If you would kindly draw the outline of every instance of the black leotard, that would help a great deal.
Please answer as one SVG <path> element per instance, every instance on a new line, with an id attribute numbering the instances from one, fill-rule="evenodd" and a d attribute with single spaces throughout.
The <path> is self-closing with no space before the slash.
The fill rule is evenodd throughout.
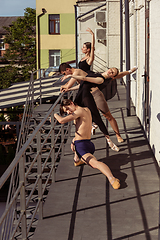
<path id="1" fill-rule="evenodd" d="M 79 62 L 78 67 L 79 65 L 79 69 L 81 69 L 86 72 L 90 71 L 91 65 L 88 64 L 86 60 L 88 59 L 86 59 L 84 60 Z"/>
<path id="2" fill-rule="evenodd" d="M 85 81 L 81 81 L 80 84 L 79 90 L 75 99 L 75 103 L 76 103 L 80 106 L 84 107 L 88 107 L 90 109 L 92 116 L 93 121 L 98 125 L 100 129 L 104 134 L 105 135 L 109 135 L 108 131 L 103 122 L 100 115 L 93 97 L 90 91 L 91 91 L 91 88 L 99 85 Z M 87 76 L 97 77 L 98 76 L 102 77 L 102 75 L 100 73 L 99 75 L 94 73 L 94 72 L 89 71 Z"/>
<path id="3" fill-rule="evenodd" d="M 110 78 L 105 79 L 105 77 L 99 73 L 94 73 L 93 71 L 89 71 L 87 76 L 85 77 L 102 77 L 104 80 L 105 81 L 101 84 L 96 85 L 99 89 L 103 93 L 106 100 L 106 101 L 114 97 L 117 91 L 117 84 L 116 79 L 113 80 Z"/>

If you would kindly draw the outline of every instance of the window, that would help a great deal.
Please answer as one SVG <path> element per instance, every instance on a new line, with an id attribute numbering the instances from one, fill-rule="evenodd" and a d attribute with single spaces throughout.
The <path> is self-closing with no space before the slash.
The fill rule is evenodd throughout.
<path id="1" fill-rule="evenodd" d="M 5 48 L 4 39 L 2 38 L 0 38 L 0 50 L 5 50 Z"/>
<path id="2" fill-rule="evenodd" d="M 60 50 L 49 50 L 49 66 L 52 67 L 59 66 L 60 64 Z"/>
<path id="3" fill-rule="evenodd" d="M 49 34 L 60 34 L 60 15 L 58 14 L 53 14 L 49 15 Z"/>

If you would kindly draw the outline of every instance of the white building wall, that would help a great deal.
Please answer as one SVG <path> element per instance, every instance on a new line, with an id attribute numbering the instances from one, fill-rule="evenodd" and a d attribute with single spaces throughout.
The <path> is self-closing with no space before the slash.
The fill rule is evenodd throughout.
<path id="1" fill-rule="evenodd" d="M 95 20 L 94 12 L 91 12 L 78 20 L 78 60 L 79 62 L 81 58 L 84 57 L 84 53 L 83 55 L 81 49 L 82 47 L 84 42 L 91 42 L 92 38 L 91 34 L 89 34 L 86 30 L 88 27 L 92 29 L 92 30 L 95 34 L 95 59 L 93 65 L 93 70 L 99 72 L 97 71 L 102 72 L 106 70 L 106 64 L 107 66 L 106 59 L 106 42 L 104 43 L 98 42 L 98 40 L 96 38 L 96 28 L 103 29 Z M 79 16 L 95 8 L 104 4 L 106 2 L 102 1 L 104 2 L 91 2 L 93 3 L 87 2 L 79 3 L 78 6 L 78 16 Z M 106 6 L 105 6 L 95 11 L 98 11 L 96 12 L 105 11 L 106 13 Z M 105 25 L 106 27 L 106 23 L 104 23 Z"/>
<path id="2" fill-rule="evenodd" d="M 160 19 L 159 15 L 160 11 L 160 2 L 159 0 L 155 0 L 150 2 L 150 134 L 149 139 L 151 146 L 152 149 L 158 162 L 160 163 L 160 81 L 159 77 L 160 67 L 159 68 L 160 62 L 160 26 Z"/>
<path id="3" fill-rule="evenodd" d="M 158 163 L 160 163 L 160 96 L 159 64 L 160 62 L 160 53 L 159 49 L 160 43 L 160 19 L 159 15 L 160 9 L 160 0 L 153 0 L 149 1 L 150 7 L 149 13 L 150 25 L 150 33 L 149 40 L 150 38 L 149 57 L 149 120 L 149 124 L 146 128 L 145 121 L 145 81 L 144 77 L 145 63 L 145 4 L 145 0 L 137 0 L 129 2 L 130 24 L 130 63 L 131 67 L 137 64 L 138 68 L 136 75 L 137 76 L 131 75 L 131 97 L 134 104 L 136 108 L 136 113 L 139 118 L 148 138 L 151 147 L 154 153 Z M 125 70 L 126 59 L 125 52 L 125 14 L 123 14 L 123 42 L 124 50 L 123 48 L 124 70 Z M 125 11 L 125 7 L 123 10 Z"/>
<path id="4" fill-rule="evenodd" d="M 144 77 L 141 76 L 144 75 L 145 65 L 145 8 L 143 7 L 139 9 L 140 4 L 137 7 L 138 10 L 134 10 L 137 11 L 137 64 L 138 68 L 137 77 L 137 100 L 136 109 L 137 115 L 140 119 L 142 124 L 144 124 L 144 96 L 145 98 L 144 91 L 145 91 L 144 86 Z M 142 2 L 141 0 L 139 1 Z"/>
<path id="5" fill-rule="evenodd" d="M 121 2 L 112 0 L 113 1 L 106 1 L 107 5 L 106 4 L 107 14 L 107 38 L 106 36 L 107 42 L 107 65 L 110 69 L 110 67 L 115 67 L 120 68 L 120 3 Z"/>

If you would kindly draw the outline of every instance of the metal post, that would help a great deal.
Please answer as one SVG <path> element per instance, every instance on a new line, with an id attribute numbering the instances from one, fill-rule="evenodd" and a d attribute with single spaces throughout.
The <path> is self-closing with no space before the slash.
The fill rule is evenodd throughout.
<path id="1" fill-rule="evenodd" d="M 23 185 L 20 192 L 20 205 L 21 213 L 23 213 L 22 221 L 21 223 L 22 239 L 27 239 L 27 229 L 26 212 L 26 207 L 25 190 L 25 156 L 24 154 L 20 160 L 19 165 L 19 175 L 20 183 L 23 183 Z"/>
<path id="2" fill-rule="evenodd" d="M 123 17 L 122 4 L 122 0 L 120 0 L 120 72 L 124 71 L 123 70 Z M 123 83 L 123 81 L 121 77 L 120 82 L 122 85 Z"/>
<path id="3" fill-rule="evenodd" d="M 40 81 L 39 85 L 40 83 L 40 106 L 42 103 L 42 85 L 41 76 L 39 80 Z"/>
<path id="4" fill-rule="evenodd" d="M 130 68 L 130 39 L 129 18 L 129 4 L 128 0 L 125 0 L 125 28 L 126 44 L 126 70 L 129 70 Z M 126 77 L 126 102 L 127 112 L 127 116 L 130 116 L 130 102 L 131 104 L 130 97 L 130 77 L 129 73 Z"/>
<path id="5" fill-rule="evenodd" d="M 55 182 L 55 136 L 54 121 L 54 111 L 52 111 L 51 116 L 51 128 L 53 128 L 51 135 L 51 148 L 53 148 L 53 149 L 51 153 L 51 157 L 53 169 L 52 176 L 52 182 Z"/>
<path id="6" fill-rule="evenodd" d="M 33 72 L 31 75 L 31 97 L 30 101 L 31 99 L 32 112 L 33 114 L 34 108 L 34 81 Z M 28 105 L 27 107 L 29 107 Z"/>
<path id="7" fill-rule="evenodd" d="M 63 157 L 64 155 L 64 124 L 62 124 L 61 129 L 61 137 L 62 149 L 62 153 L 61 153 Z"/>
<path id="8" fill-rule="evenodd" d="M 76 53 L 76 68 L 78 68 L 78 43 L 77 34 L 78 36 L 77 31 L 78 28 L 77 24 L 77 20 L 78 22 L 77 17 L 77 5 L 74 5 L 75 11 L 75 39 Z"/>
<path id="9" fill-rule="evenodd" d="M 47 11 L 43 8 L 42 9 L 42 13 L 41 14 L 37 16 L 37 29 L 38 41 L 37 46 L 38 44 L 38 68 L 39 70 L 41 66 L 40 61 L 40 17 L 44 15 Z"/>
<path id="10" fill-rule="evenodd" d="M 37 136 L 37 151 L 39 154 L 38 158 L 37 159 L 37 170 L 38 176 L 40 176 L 38 183 L 38 200 L 40 201 L 39 208 L 39 219 L 43 219 L 43 210 L 42 195 L 42 171 L 41 156 L 41 135 L 40 131 L 38 131 Z"/>

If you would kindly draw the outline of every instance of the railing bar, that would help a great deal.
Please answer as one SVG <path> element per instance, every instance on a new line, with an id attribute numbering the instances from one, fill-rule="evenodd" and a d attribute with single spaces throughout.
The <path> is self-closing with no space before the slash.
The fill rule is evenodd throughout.
<path id="1" fill-rule="evenodd" d="M 21 183 L 17 189 L 10 203 L 8 208 L 6 209 L 5 210 L 5 211 L 0 219 L 0 225 L 4 219 L 4 218 L 10 209 L 14 201 L 18 195 L 18 194 L 20 190 L 23 185 L 23 183 Z"/>
<path id="2" fill-rule="evenodd" d="M 32 134 L 20 150 L 17 154 L 16 156 L 10 165 L 2 176 L 0 180 L 0 189 L 4 183 L 8 178 L 16 165 L 17 165 L 20 160 L 21 157 L 31 142 L 34 137 L 35 137 L 37 133 L 41 128 L 44 124 L 45 122 L 48 118 L 55 107 L 56 105 L 64 94 L 63 92 L 58 98 L 53 106 L 49 111 L 44 118 L 36 128 L 33 132 Z"/>
<path id="3" fill-rule="evenodd" d="M 49 180 L 51 176 L 52 172 L 55 167 L 55 165 L 52 165 L 51 169 L 49 173 L 48 178 L 47 178 L 45 183 L 44 186 L 42 193 L 44 194 L 44 192 L 47 186 Z"/>
<path id="4" fill-rule="evenodd" d="M 13 238 L 18 228 L 24 214 L 24 212 L 21 212 L 20 216 L 16 223 L 15 228 L 12 234 L 10 239 L 14 239 Z"/>
<path id="5" fill-rule="evenodd" d="M 2 236 L 4 236 L 3 240 L 4 239 L 7 239 L 6 235 L 10 234 L 9 233 L 8 228 L 10 224 L 11 220 L 10 216 L 11 214 L 10 215 L 11 210 L 11 208 L 7 215 L 4 224 L 3 222 L 2 232 Z M 9 218 L 9 222 L 8 220 Z M 7 224 L 7 228 L 6 226 Z M 12 207 L 13 209 L 13 206 Z"/>
<path id="6" fill-rule="evenodd" d="M 52 146 L 48 156 L 45 161 L 42 168 L 42 172 L 43 172 L 46 165 L 51 154 L 54 148 L 54 145 L 53 148 Z"/>
<path id="7" fill-rule="evenodd" d="M 41 201 L 40 200 L 39 198 L 35 209 L 33 213 L 32 217 L 30 221 L 30 223 L 27 229 L 27 234 L 28 234 L 32 225 L 34 218 L 36 214 Z"/>
<path id="8" fill-rule="evenodd" d="M 7 208 L 9 200 L 10 193 L 11 195 L 12 187 L 13 187 L 10 183 L 9 188 L 7 199 L 6 206 Z M 13 182 L 14 175 L 16 170 L 16 168 L 15 168 L 12 173 L 10 182 Z"/>
<path id="9" fill-rule="evenodd" d="M 36 128 L 26 142 L 26 134 L 24 138 L 20 135 L 19 134 L 20 137 L 19 144 L 24 144 L 17 154 L 17 155 L 13 160 L 13 164 L 11 164 L 3 175 L 0 181 L 0 188 L 1 186 L 5 180 L 7 180 L 11 173 L 14 169 L 17 171 L 16 169 L 20 160 L 25 151 L 33 140 L 37 133 L 43 126 L 48 118 L 54 110 L 57 105 L 63 96 L 64 94 L 63 92 L 58 98 L 55 103 L 45 116 L 44 118 Z M 33 89 L 33 83 L 31 80 L 31 84 L 28 93 L 28 98 L 26 101 L 27 104 L 25 106 L 25 113 L 23 117 L 24 121 L 26 121 L 27 124 L 21 128 L 21 135 L 22 133 L 27 133 L 29 129 L 30 118 L 32 114 L 32 110 L 34 98 L 33 93 L 36 90 L 35 87 Z M 15 194 L 18 190 L 19 189 L 21 189 L 21 185 L 23 182 L 18 186 L 19 180 L 18 182 L 18 177 L 14 176 L 14 174 L 13 173 L 12 182 L 13 184 L 13 178 L 16 179 L 16 184 L 11 187 L 10 194 L 11 195 L 15 188 L 16 186 L 17 188 L 16 192 L 13 194 L 13 198 L 10 202 L 9 207 L 6 211 L 5 209 L 6 214 L 10 211 L 13 206 L 13 202 L 15 201 Z M 40 146 L 40 150 L 36 155 L 32 163 L 29 168 L 31 170 L 38 157 L 41 152 L 41 150 L 44 146 L 49 136 L 50 136 L 54 129 L 54 126 L 49 132 L 43 142 Z M 53 170 L 55 167 L 55 162 L 51 167 L 48 177 L 45 183 L 46 183 L 44 188 L 43 186 L 43 193 L 44 193 Z M 55 141 L 49 152 L 47 158 L 46 158 L 42 168 L 43 170 L 46 165 L 49 158 L 56 144 Z M 55 159 L 57 159 L 59 155 L 59 153 L 63 145 L 64 141 L 64 139 L 63 138 L 63 143 L 60 144 L 60 147 Z M 32 191 L 27 199 L 27 203 L 28 205 L 33 192 L 33 188 Z M 37 183 L 42 175 L 41 174 L 36 177 L 38 178 L 35 183 L 35 189 L 37 185 Z M 62 131 L 62 126 L 61 128 L 58 132 L 56 140 L 57 140 L 60 135 Z M 43 197 L 43 194 L 38 201 L 38 206 L 37 204 L 36 209 L 38 209 L 39 204 Z M 25 180 L 28 175 L 30 171 L 28 170 L 25 174 Z M 67 135 L 67 130 L 69 129 L 69 125 L 64 135 L 65 138 Z M 37 211 L 33 214 L 32 218 L 33 220 Z M 58 121 L 55 121 L 55 126 L 57 122 Z M 13 217 L 15 215 L 13 211 Z M 18 225 L 19 223 L 21 221 L 18 221 Z M 17 194 L 16 198 L 19 195 Z M 15 232 L 18 229 L 16 228 Z M 58 79 L 56 82 L 59 81 Z M 9 171 L 12 170 L 11 172 Z"/>
<path id="10" fill-rule="evenodd" d="M 40 177 L 39 175 L 36 179 L 35 183 L 27 199 L 26 206 L 27 208 L 29 203 L 29 202 L 33 194 L 33 193 L 35 190 Z"/>
<path id="11" fill-rule="evenodd" d="M 39 151 L 38 151 L 32 162 L 30 166 L 25 174 L 25 178 L 27 178 L 28 175 L 33 166 L 37 159 L 40 153 Z"/>

